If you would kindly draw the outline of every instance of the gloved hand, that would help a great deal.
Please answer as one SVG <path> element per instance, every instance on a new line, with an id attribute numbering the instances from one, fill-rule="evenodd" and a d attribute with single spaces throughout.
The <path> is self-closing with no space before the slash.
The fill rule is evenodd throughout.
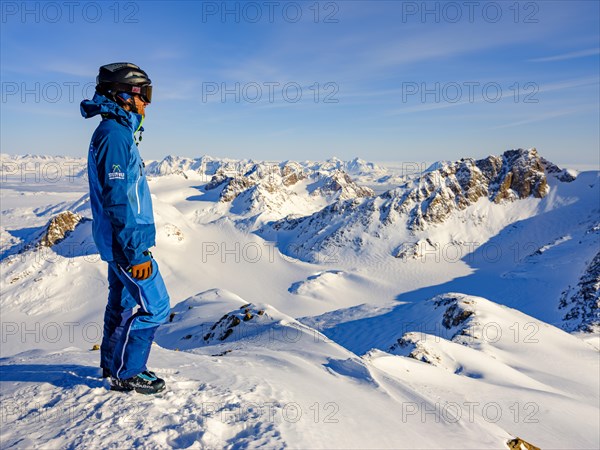
<path id="1" fill-rule="evenodd" d="M 130 270 L 133 278 L 141 280 L 144 280 L 150 277 L 152 273 L 152 259 L 143 263 L 131 266 Z"/>

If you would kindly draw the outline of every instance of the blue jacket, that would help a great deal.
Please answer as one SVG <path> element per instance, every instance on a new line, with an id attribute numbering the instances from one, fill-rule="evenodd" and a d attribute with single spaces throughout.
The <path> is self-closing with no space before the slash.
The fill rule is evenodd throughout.
<path id="1" fill-rule="evenodd" d="M 143 163 L 134 140 L 134 133 L 141 129 L 142 116 L 125 110 L 108 98 L 96 93 L 92 100 L 81 101 L 80 109 L 83 117 L 88 118 L 101 114 L 102 120 L 92 136 L 88 156 L 88 174 L 91 206 L 93 217 L 93 237 L 102 259 L 106 261 L 114 261 L 124 266 L 140 264 L 150 259 L 147 250 L 155 244 L 155 230 L 151 198 Z"/>

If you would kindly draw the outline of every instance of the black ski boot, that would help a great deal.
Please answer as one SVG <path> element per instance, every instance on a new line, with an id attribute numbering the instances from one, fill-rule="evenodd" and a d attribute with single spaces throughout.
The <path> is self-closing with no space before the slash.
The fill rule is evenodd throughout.
<path id="1" fill-rule="evenodd" d="M 120 391 L 135 391 L 142 394 L 155 394 L 164 390 L 166 386 L 164 380 L 159 378 L 152 372 L 148 371 L 145 371 L 135 376 L 127 379 L 122 379 L 112 378 L 111 390 Z"/>

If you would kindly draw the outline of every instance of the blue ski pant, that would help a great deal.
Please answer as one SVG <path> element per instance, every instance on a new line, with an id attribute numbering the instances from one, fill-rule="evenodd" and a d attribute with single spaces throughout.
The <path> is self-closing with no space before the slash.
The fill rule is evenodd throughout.
<path id="1" fill-rule="evenodd" d="M 108 269 L 109 295 L 104 317 L 104 329 L 101 347 L 101 367 L 109 369 L 113 377 L 124 379 L 129 378 L 147 370 L 146 364 L 155 333 L 159 325 L 165 322 L 170 312 L 170 300 L 156 261 L 152 258 L 152 275 L 144 280 L 135 279 L 121 266 L 115 262 L 108 262 Z M 138 308 L 134 314 L 134 307 Z"/>

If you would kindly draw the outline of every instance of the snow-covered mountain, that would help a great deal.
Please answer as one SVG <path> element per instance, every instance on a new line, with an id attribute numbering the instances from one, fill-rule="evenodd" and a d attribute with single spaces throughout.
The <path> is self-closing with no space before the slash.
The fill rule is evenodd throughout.
<path id="1" fill-rule="evenodd" d="M 480 208 L 484 201 L 499 204 L 527 198 L 544 198 L 549 191 L 546 169 L 546 165 L 552 169 L 552 173 L 560 182 L 569 182 L 573 179 L 562 176 L 563 172 L 556 172 L 557 168 L 539 157 L 535 149 L 506 151 L 501 157 L 491 156 L 481 160 L 465 159 L 451 163 L 441 163 L 438 167 L 429 169 L 422 175 L 394 189 L 363 201 L 357 195 L 350 199 L 342 197 L 327 207 L 309 216 L 294 218 L 286 218 L 263 227 L 259 232 L 271 238 L 271 230 L 291 237 L 302 252 L 311 255 L 326 250 L 328 246 L 351 247 L 360 253 L 367 245 L 366 236 L 379 237 L 393 235 L 398 228 L 407 229 L 411 234 L 441 224 L 454 213 L 462 211 L 475 204 Z M 475 218 L 474 225 L 482 222 L 482 218 Z"/>
<path id="2" fill-rule="evenodd" d="M 160 161 L 146 161 L 157 227 L 157 246 L 153 250 L 170 293 L 173 308 L 168 322 L 159 329 L 149 366 L 165 377 L 170 390 L 156 399 L 110 392 L 98 377 L 98 353 L 91 348 L 100 342 L 107 291 L 106 265 L 100 261 L 92 239 L 85 159 L 63 157 L 1 155 L 0 294 L 2 333 L 0 389 L 4 423 L 0 436 L 3 447 L 100 447 L 199 448 L 284 447 L 309 448 L 519 448 L 522 440 L 542 448 L 598 448 L 600 329 L 600 172 L 577 172 L 557 167 L 532 149 L 520 149 L 478 160 L 441 161 L 410 177 L 390 167 L 359 160 L 279 162 L 169 156 Z"/>

